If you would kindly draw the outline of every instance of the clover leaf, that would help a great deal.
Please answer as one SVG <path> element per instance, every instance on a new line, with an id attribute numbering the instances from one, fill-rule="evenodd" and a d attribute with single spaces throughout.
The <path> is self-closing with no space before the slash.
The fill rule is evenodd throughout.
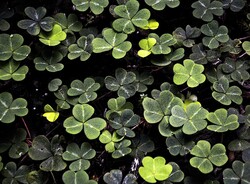
<path id="1" fill-rule="evenodd" d="M 179 155 L 183 156 L 187 154 L 188 154 L 195 144 L 194 141 L 188 140 L 188 138 L 181 132 L 183 131 L 177 131 L 175 134 L 170 137 L 167 138 L 166 141 L 167 148 L 169 151 L 171 155 L 175 156 Z"/>
<path id="2" fill-rule="evenodd" d="M 245 163 L 241 161 L 237 160 L 235 161 L 234 161 L 232 165 L 232 169 L 230 168 L 225 169 L 223 172 L 223 182 L 226 184 L 236 184 L 240 182 L 243 183 L 249 183 L 250 181 L 249 172 L 250 174 L 250 162 L 247 162 Z"/>
<path id="3" fill-rule="evenodd" d="M 42 56 L 40 57 L 36 57 L 34 60 L 35 68 L 39 71 L 44 71 L 46 70 L 50 72 L 56 72 L 61 71 L 64 67 L 65 66 L 61 63 L 59 62 L 63 59 L 63 55 L 58 51 L 55 51 L 51 50 L 53 51 L 42 52 Z"/>
<path id="4" fill-rule="evenodd" d="M 99 53 L 107 51 L 112 50 L 112 55 L 115 59 L 119 59 L 123 58 L 126 54 L 131 48 L 132 46 L 131 42 L 127 41 L 125 41 L 127 38 L 127 34 L 122 33 L 118 33 L 113 30 L 114 29 L 108 28 L 102 31 L 103 38 L 96 38 L 92 41 L 93 51 L 95 53 Z"/>
<path id="5" fill-rule="evenodd" d="M 63 149 L 61 145 L 60 144 L 60 137 L 57 135 L 54 136 L 50 142 L 46 136 L 42 135 L 38 135 L 33 139 L 31 148 L 30 148 L 28 153 L 29 157 L 33 160 L 43 161 L 40 165 L 40 169 L 44 171 L 60 171 L 65 169 L 67 165 L 63 160 L 62 157 Z"/>
<path id="6" fill-rule="evenodd" d="M 62 29 L 62 27 L 58 24 L 54 24 L 54 25 L 51 31 L 49 32 L 41 32 L 39 35 L 40 38 L 38 39 L 44 44 L 50 46 L 55 46 L 60 44 L 61 42 L 62 41 L 66 39 L 67 35 Z"/>
<path id="7" fill-rule="evenodd" d="M 87 77 L 89 78 L 85 78 L 83 82 L 79 80 L 76 80 L 72 81 L 70 87 L 67 92 L 68 95 L 73 97 L 78 96 L 78 102 L 81 103 L 87 103 L 96 99 L 97 98 L 97 94 L 96 91 L 100 88 L 100 84 L 95 82 L 95 80 L 91 78 Z"/>
<path id="8" fill-rule="evenodd" d="M 194 61 L 189 59 L 185 59 L 182 66 L 180 63 L 175 64 L 173 70 L 175 74 L 173 80 L 175 84 L 180 85 L 185 83 L 186 81 L 188 86 L 193 88 L 204 82 L 205 82 L 206 78 L 204 74 L 201 73 L 204 71 L 204 67 L 203 65 L 194 63 Z"/>
<path id="9" fill-rule="evenodd" d="M 223 15 L 224 11 L 223 10 L 223 4 L 219 1 L 215 0 L 211 2 L 211 0 L 199 0 L 198 0 L 191 5 L 193 9 L 194 7 L 193 16 L 204 21 L 208 22 L 213 20 L 213 15 L 219 16 Z"/>
<path id="10" fill-rule="evenodd" d="M 147 36 L 150 38 L 154 38 L 156 40 L 156 44 L 154 44 L 151 50 L 153 54 L 168 54 L 172 51 L 170 47 L 170 46 L 174 46 L 172 45 L 176 44 L 176 40 L 174 38 L 171 34 L 164 34 L 159 37 L 158 35 L 154 33 L 151 33 Z"/>
<path id="11" fill-rule="evenodd" d="M 63 30 L 67 33 L 78 32 L 82 29 L 82 24 L 78 19 L 78 17 L 74 14 L 69 14 L 67 18 L 65 14 L 66 13 L 58 13 L 54 16 L 55 22 L 55 23 L 61 26 Z"/>
<path id="12" fill-rule="evenodd" d="M 213 165 L 220 167 L 221 166 L 225 164 L 228 160 L 228 158 L 226 154 L 226 149 L 224 145 L 219 143 L 214 145 L 211 149 L 211 145 L 208 141 L 202 140 L 201 140 L 197 142 L 197 143 L 192 149 L 190 153 L 196 157 L 191 158 L 190 161 L 191 166 L 192 166 L 198 169 L 203 173 L 205 174 L 209 173 L 213 171 Z"/>
<path id="13" fill-rule="evenodd" d="M 96 153 L 96 152 L 89 143 L 85 142 L 81 144 L 81 147 L 79 147 L 76 143 L 72 143 L 68 144 L 66 150 L 62 155 L 63 159 L 66 161 L 73 161 L 69 166 L 70 170 L 73 171 L 85 170 L 89 168 L 90 166 L 90 162 L 89 160 L 95 157 Z"/>
<path id="14" fill-rule="evenodd" d="M 130 0 L 124 5 L 119 5 L 114 8 L 114 11 L 117 16 L 122 17 L 117 19 L 112 23 L 113 28 L 117 31 L 119 32 L 123 32 L 127 34 L 131 34 L 131 33 L 135 32 L 135 26 L 138 27 L 143 27 L 147 25 L 148 24 L 148 20 L 150 17 L 150 11 L 147 9 L 143 9 L 139 10 L 139 2 L 136 0 Z"/>
<path id="15" fill-rule="evenodd" d="M 71 60 L 75 59 L 79 57 L 81 61 L 84 61 L 88 60 L 91 55 L 92 51 L 93 51 L 92 44 L 91 45 L 93 38 L 95 37 L 91 34 L 86 37 L 87 36 L 82 36 L 77 40 L 77 44 L 73 44 L 68 47 L 69 55 L 68 53 L 68 58 Z"/>
<path id="16" fill-rule="evenodd" d="M 116 148 L 115 145 L 115 143 L 117 143 L 123 140 L 124 137 L 120 136 L 115 132 L 114 132 L 111 134 L 108 130 L 104 130 L 99 137 L 99 139 L 101 143 L 105 144 L 105 150 L 110 153 L 114 152 Z"/>
<path id="17" fill-rule="evenodd" d="M 111 113 L 109 117 L 109 125 L 113 128 L 115 129 L 117 134 L 123 137 L 123 136 L 130 137 L 135 137 L 135 134 L 133 130 L 131 130 L 131 127 L 133 127 L 139 124 L 140 118 L 138 115 L 134 114 L 134 112 L 133 111 L 129 109 L 126 109 L 122 111 L 121 114 L 120 114 L 116 112 Z"/>
<path id="18" fill-rule="evenodd" d="M 124 156 L 129 154 L 130 152 L 131 154 L 132 149 L 128 147 L 131 145 L 131 141 L 126 139 L 124 139 L 120 142 L 116 142 L 114 145 L 115 147 L 115 151 L 112 153 L 112 157 L 116 159 L 119 158 L 124 157 Z"/>
<path id="19" fill-rule="evenodd" d="M 213 87 L 214 91 L 212 93 L 213 98 L 219 102 L 224 105 L 230 105 L 232 101 L 237 104 L 241 104 L 243 100 L 242 95 L 241 97 L 242 92 L 240 88 L 236 86 L 229 86 L 229 82 L 227 78 L 225 77 L 221 77 L 218 81 L 214 82 Z"/>
<path id="20" fill-rule="evenodd" d="M 109 2 L 108 0 L 71 0 L 77 10 L 81 12 L 85 12 L 86 11 L 90 8 L 91 11 L 96 15 L 97 15 L 101 14 L 104 10 L 104 8 L 108 6 Z"/>
<path id="21" fill-rule="evenodd" d="M 209 62 L 215 62 L 219 59 L 220 55 L 220 52 L 213 50 L 205 50 L 202 43 L 198 43 L 200 44 L 197 44 L 192 47 L 192 51 L 193 53 L 189 56 L 191 60 L 193 60 L 195 63 L 200 64 L 207 64 Z"/>
<path id="22" fill-rule="evenodd" d="M 10 34 L 12 35 L 7 34 L 3 33 L 5 34 L 0 34 L 0 61 L 5 61 L 11 58 L 12 57 L 15 61 L 19 61 L 23 60 L 29 55 L 31 51 L 30 47 L 26 45 L 22 45 L 24 41 L 24 38 L 19 34 Z"/>
<path id="23" fill-rule="evenodd" d="M 135 71 L 134 73 L 136 74 L 136 78 L 135 83 L 137 89 L 135 90 L 138 92 L 142 92 L 140 93 L 147 91 L 147 85 L 149 85 L 153 84 L 154 80 L 153 76 L 151 74 L 147 72 L 139 73 Z"/>
<path id="24" fill-rule="evenodd" d="M 108 184 L 137 184 L 136 180 L 137 180 L 136 176 L 132 174 L 127 174 L 124 178 L 123 180 L 123 175 L 121 170 L 117 169 L 114 169 L 109 172 L 105 173 L 103 177 L 104 182 Z"/>
<path id="25" fill-rule="evenodd" d="M 242 10 L 244 7 L 246 3 L 244 0 L 225 0 L 221 1 L 223 2 L 223 8 L 227 9 L 230 8 L 230 10 L 234 12 L 238 12 Z"/>
<path id="26" fill-rule="evenodd" d="M 172 165 L 168 164 L 166 164 L 166 161 L 164 157 L 158 156 L 154 158 L 150 157 L 151 156 L 147 156 L 142 159 L 142 165 L 144 165 L 139 168 L 139 173 L 142 178 L 147 182 L 151 183 L 155 183 L 158 181 L 163 181 L 167 179 L 170 175 L 173 169 Z"/>
<path id="27" fill-rule="evenodd" d="M 11 9 L 6 6 L 7 4 L 7 3 L 3 5 L 2 5 L 0 9 L 0 30 L 3 31 L 7 31 L 10 27 L 10 25 L 5 19 L 12 17 L 14 14 L 14 13 L 13 9 Z"/>
<path id="28" fill-rule="evenodd" d="M 166 5 L 171 8 L 175 8 L 179 6 L 180 5 L 180 1 L 178 0 L 145 0 L 145 1 L 150 7 L 151 5 L 153 9 L 157 10 L 161 10 L 165 9 Z"/>
<path id="29" fill-rule="evenodd" d="M 193 28 L 189 25 L 187 25 L 185 29 L 184 31 L 184 29 L 180 27 L 174 30 L 176 31 L 173 32 L 173 36 L 177 41 L 178 42 L 182 43 L 183 45 L 187 47 L 191 47 L 195 44 L 194 39 L 195 38 L 199 37 L 201 33 L 200 29 L 199 29 L 195 27 Z"/>
<path id="30" fill-rule="evenodd" d="M 9 149 L 8 154 L 11 159 L 12 158 L 16 159 L 21 157 L 28 152 L 29 148 L 28 144 L 25 142 L 27 134 L 25 130 L 21 128 L 18 128 L 11 132 L 11 133 L 7 131 L 1 133 L 0 152 L 1 153 L 5 152 Z"/>
<path id="31" fill-rule="evenodd" d="M 27 115 L 28 111 L 27 107 L 26 109 L 27 103 L 27 101 L 26 100 L 22 98 L 18 98 L 13 100 L 12 94 L 8 92 L 3 92 L 1 93 L 0 94 L 0 121 L 4 123 L 11 123 L 15 121 L 15 116 L 17 116 L 21 117 Z"/>
<path id="32" fill-rule="evenodd" d="M 3 184 L 13 183 L 14 184 L 23 183 L 27 183 L 26 178 L 29 172 L 30 172 L 30 168 L 26 165 L 22 165 L 19 167 L 18 168 L 15 162 L 8 162 L 5 166 L 1 172 L 4 177 L 4 179 L 2 181 Z"/>
<path id="33" fill-rule="evenodd" d="M 210 49 L 214 49 L 219 47 L 219 43 L 224 43 L 228 41 L 229 39 L 228 32 L 228 28 L 225 26 L 224 25 L 219 27 L 219 25 L 217 21 L 215 19 L 207 24 L 202 25 L 201 28 L 201 32 L 205 35 L 207 36 L 203 37 L 202 42 L 206 47 L 207 45 Z"/>
<path id="34" fill-rule="evenodd" d="M 16 61 L 15 61 L 12 59 L 9 60 L 3 63 L 2 64 L 0 67 L 0 80 L 7 80 L 12 79 L 16 81 L 21 81 L 25 79 L 27 72 L 28 74 L 29 69 L 28 67 L 24 65 L 25 66 L 20 66 L 20 62 Z"/>
<path id="35" fill-rule="evenodd" d="M 62 80 L 58 78 L 56 78 L 52 80 L 48 83 L 48 87 L 49 91 L 53 92 L 57 91 L 62 84 Z"/>
<path id="36" fill-rule="evenodd" d="M 149 56 L 151 54 L 151 50 L 156 43 L 157 42 L 155 38 L 146 38 L 148 39 L 143 39 L 139 41 L 139 45 L 141 49 L 139 50 L 137 54 L 139 54 L 137 55 L 143 58 Z"/>
<path id="37" fill-rule="evenodd" d="M 174 162 L 169 162 L 168 165 L 169 163 L 172 167 L 173 168 L 171 173 L 169 177 L 166 181 L 166 183 L 172 184 L 175 183 L 180 183 L 184 178 L 184 174 L 182 170 L 180 169 L 179 165 Z M 163 180 L 162 184 L 165 182 Z"/>
<path id="38" fill-rule="evenodd" d="M 212 131 L 219 132 L 225 132 L 229 130 L 234 130 L 238 128 L 239 127 L 238 116 L 234 114 L 232 114 L 228 115 L 228 113 L 226 109 L 220 108 L 222 109 L 217 109 L 215 112 L 211 112 L 207 115 L 207 119 L 215 125 L 211 125 L 207 126 L 207 129 Z"/>
<path id="39" fill-rule="evenodd" d="M 64 172 L 62 176 L 62 181 L 63 179 L 64 184 L 80 184 L 78 183 L 85 184 L 96 184 L 98 183 L 94 180 L 89 180 L 89 176 L 84 170 L 80 170 L 76 172 L 69 170 L 65 172 Z"/>
<path id="40" fill-rule="evenodd" d="M 76 134 L 80 133 L 84 128 L 84 132 L 87 138 L 91 140 L 98 138 L 99 134 L 100 136 L 100 131 L 106 127 L 106 122 L 104 119 L 96 117 L 95 118 L 91 118 L 94 113 L 95 109 L 90 105 L 86 104 L 79 105 L 81 104 L 76 104 L 73 108 L 72 110 L 73 116 L 68 117 L 64 122 L 63 125 L 66 129 L 67 132 L 71 134 Z"/>
<path id="41" fill-rule="evenodd" d="M 115 72 L 115 78 L 111 76 L 109 76 L 105 77 L 105 80 L 104 80 L 106 88 L 110 90 L 111 91 L 117 91 L 118 96 L 122 96 L 126 98 L 126 99 L 132 96 L 136 93 L 136 85 L 135 87 L 134 82 L 136 79 L 136 74 L 133 72 L 127 72 L 125 69 L 121 68 L 117 68 Z"/>
<path id="42" fill-rule="evenodd" d="M 250 77 L 250 75 L 248 71 L 247 71 L 250 67 L 250 66 L 246 61 L 238 60 L 237 63 L 234 59 L 228 58 L 226 58 L 224 63 L 222 65 L 222 71 L 227 74 L 230 74 L 231 78 L 235 81 L 237 81 L 239 82 L 248 80 Z"/>
<path id="43" fill-rule="evenodd" d="M 29 34 L 34 35 L 34 36 L 39 34 L 41 29 L 47 32 L 51 31 L 53 27 L 54 19 L 51 17 L 43 17 L 45 16 L 47 11 L 45 7 L 39 7 L 36 9 L 32 7 L 26 7 L 24 11 L 25 13 L 30 19 L 28 19 L 20 20 L 17 25 L 18 25 L 18 27 L 22 29 L 26 29 Z"/>
<path id="44" fill-rule="evenodd" d="M 147 97 L 144 98 L 142 103 L 144 110 L 144 116 L 145 120 L 149 123 L 153 123 L 164 122 L 168 123 L 169 116 L 171 115 L 171 109 L 176 105 L 182 105 L 183 103 L 181 99 L 177 97 L 175 97 L 169 90 L 165 90 L 161 92 L 160 91 L 159 97 L 155 99 L 154 99 Z"/>
<path id="45" fill-rule="evenodd" d="M 242 48 L 245 50 L 248 55 L 250 55 L 250 41 L 244 41 L 242 44 Z"/>
<path id="46" fill-rule="evenodd" d="M 150 19 L 149 21 L 148 19 L 148 24 L 145 26 L 140 28 L 147 30 L 150 29 L 150 30 L 154 30 L 158 28 L 159 26 L 159 22 L 158 22 L 155 20 L 154 19 Z"/>
<path id="47" fill-rule="evenodd" d="M 240 45 L 242 42 L 238 39 L 230 39 L 226 42 L 221 44 L 220 51 L 223 52 L 228 52 L 232 54 L 236 54 L 235 55 L 239 54 L 242 50 L 240 46 Z"/>
<path id="48" fill-rule="evenodd" d="M 184 133 L 188 135 L 194 134 L 199 131 L 203 130 L 207 125 L 207 121 L 205 120 L 208 113 L 208 111 L 202 107 L 200 103 L 194 102 L 189 104 L 188 104 L 185 109 L 183 106 L 178 105 L 174 106 L 171 110 L 172 114 L 169 119 L 170 124 L 174 127 L 182 127 L 183 134 Z"/>

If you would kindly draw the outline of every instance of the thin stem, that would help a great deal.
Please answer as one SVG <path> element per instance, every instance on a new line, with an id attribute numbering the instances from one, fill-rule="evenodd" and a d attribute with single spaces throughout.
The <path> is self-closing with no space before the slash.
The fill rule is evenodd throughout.
<path id="1" fill-rule="evenodd" d="M 250 36 L 246 36 L 244 37 L 238 39 L 240 40 L 244 40 L 250 38 Z"/>
<path id="2" fill-rule="evenodd" d="M 21 119 L 24 125 L 28 135 L 28 137 L 31 141 L 31 135 L 28 127 L 23 117 L 21 117 Z"/>
<path id="3" fill-rule="evenodd" d="M 50 171 L 52 178 L 53 178 L 54 184 L 57 184 L 56 180 L 52 171 Z"/>
<path id="4" fill-rule="evenodd" d="M 245 51 L 244 53 L 239 56 L 238 58 L 241 58 L 247 54 Z"/>

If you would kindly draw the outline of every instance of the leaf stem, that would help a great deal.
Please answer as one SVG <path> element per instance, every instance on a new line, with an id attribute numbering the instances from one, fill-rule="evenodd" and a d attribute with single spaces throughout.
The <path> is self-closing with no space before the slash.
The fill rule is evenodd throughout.
<path id="1" fill-rule="evenodd" d="M 54 182 L 54 184 L 57 184 L 55 177 L 52 171 L 50 171 L 52 177 Z"/>
<path id="2" fill-rule="evenodd" d="M 23 117 L 21 117 L 21 119 L 24 125 L 28 135 L 28 139 L 31 140 L 32 140 L 31 137 L 31 135 L 28 127 Z"/>

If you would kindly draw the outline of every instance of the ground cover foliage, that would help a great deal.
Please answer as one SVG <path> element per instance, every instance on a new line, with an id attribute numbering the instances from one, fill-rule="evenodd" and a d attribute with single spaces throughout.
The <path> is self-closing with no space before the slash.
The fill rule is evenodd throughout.
<path id="1" fill-rule="evenodd" d="M 72 184 L 93 184 L 97 183 L 120 184 L 153 183 L 170 184 L 174 183 L 195 184 L 224 184 L 250 183 L 250 107 L 249 103 L 250 87 L 249 79 L 250 57 L 250 3 L 245 0 L 107 0 L 45 0 L 31 1 L 5 0 L 0 11 L 0 181 L 4 184 L 14 183 L 33 184 L 59 183 Z"/>

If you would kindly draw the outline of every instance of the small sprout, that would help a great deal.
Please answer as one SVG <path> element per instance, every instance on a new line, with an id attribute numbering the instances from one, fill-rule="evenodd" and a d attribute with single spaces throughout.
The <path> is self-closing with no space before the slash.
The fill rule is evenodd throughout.
<path id="1" fill-rule="evenodd" d="M 51 122 L 55 122 L 58 118 L 59 116 L 59 112 L 55 111 L 49 104 L 46 104 L 44 107 L 44 109 L 45 113 L 43 113 L 43 117 L 46 117 L 47 120 Z"/>
<path id="2" fill-rule="evenodd" d="M 149 56 L 151 54 L 151 50 L 152 48 L 156 43 L 157 42 L 155 38 L 146 38 L 148 39 L 144 39 L 140 40 L 139 45 L 141 49 L 141 50 L 138 51 L 138 56 L 139 56 L 143 58 Z"/>

